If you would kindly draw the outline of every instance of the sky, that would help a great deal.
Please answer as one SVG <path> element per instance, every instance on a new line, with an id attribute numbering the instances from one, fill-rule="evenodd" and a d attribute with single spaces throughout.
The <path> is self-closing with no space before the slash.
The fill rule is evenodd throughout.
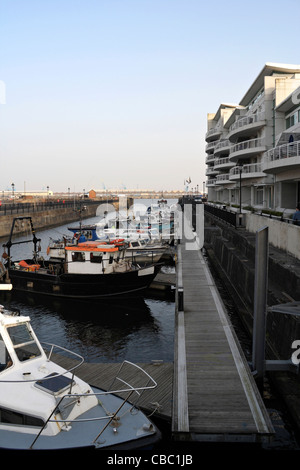
<path id="1" fill-rule="evenodd" d="M 207 130 L 207 113 L 215 113 L 222 102 L 238 104 L 266 62 L 300 64 L 298 32 L 294 18 L 299 18 L 300 0 L 253 0 L 249 2 L 216 0 L 212 2 L 197 0 L 0 0 L 0 159 L 2 170 L 0 174 L 0 191 L 12 189 L 12 182 L 16 191 L 50 190 L 60 192 L 118 188 L 123 189 L 183 190 L 186 186 L 185 180 L 191 178 L 190 188 L 202 187 L 205 180 L 205 134 Z"/>

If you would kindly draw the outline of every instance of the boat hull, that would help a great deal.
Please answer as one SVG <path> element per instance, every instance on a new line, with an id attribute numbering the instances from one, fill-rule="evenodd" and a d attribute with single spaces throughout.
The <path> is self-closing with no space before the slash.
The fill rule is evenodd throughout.
<path id="1" fill-rule="evenodd" d="M 51 296 L 67 298 L 90 299 L 107 298 L 128 295 L 137 294 L 148 288 L 154 278 L 160 269 L 160 265 L 153 265 L 142 268 L 125 272 L 119 272 L 107 274 L 74 274 L 66 273 L 59 275 L 52 274 L 39 271 L 25 271 L 12 268 L 8 269 L 9 277 L 14 290 L 26 292 L 43 294 Z"/>
<path id="2" fill-rule="evenodd" d="M 15 431 L 10 432 L 5 429 L 0 429 L 0 450 L 13 451 L 49 451 L 100 450 L 139 450 L 153 447 L 156 444 L 161 441 L 161 434 L 157 427 L 146 417 L 142 411 L 136 408 L 132 414 L 131 412 L 132 406 L 129 402 L 125 403 L 119 416 L 120 420 L 119 425 L 111 422 L 106 429 L 105 425 L 108 421 L 106 411 L 120 404 L 124 401 L 112 393 L 112 395 L 102 395 L 100 404 L 80 416 L 78 422 L 73 422 L 68 431 L 62 431 L 55 436 L 47 436 L 42 433 L 35 442 L 38 429 L 34 432 L 26 433 L 24 430 L 19 432 Z M 103 390 L 92 387 L 95 393 L 103 392 Z M 143 429 L 143 425 L 147 425 L 147 430 Z M 102 420 L 97 420 L 102 415 Z"/>

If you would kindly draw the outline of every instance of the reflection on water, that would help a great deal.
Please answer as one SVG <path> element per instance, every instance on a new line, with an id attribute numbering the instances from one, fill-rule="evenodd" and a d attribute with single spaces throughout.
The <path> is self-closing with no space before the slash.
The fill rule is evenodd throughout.
<path id="1" fill-rule="evenodd" d="M 20 310 L 21 314 L 30 316 L 33 328 L 41 341 L 52 342 L 71 350 L 83 356 L 87 362 L 120 362 L 125 359 L 136 362 L 148 362 L 154 359 L 156 360 L 173 361 L 174 309 L 174 302 L 167 300 L 157 300 L 149 298 L 135 298 L 125 303 L 111 301 L 107 302 L 83 302 L 49 298 L 42 296 L 10 292 L 0 294 L 1 303 L 7 307 Z"/>

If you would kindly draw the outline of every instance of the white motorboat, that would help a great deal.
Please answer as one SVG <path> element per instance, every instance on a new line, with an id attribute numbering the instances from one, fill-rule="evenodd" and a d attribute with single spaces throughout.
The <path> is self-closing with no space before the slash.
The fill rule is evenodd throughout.
<path id="1" fill-rule="evenodd" d="M 56 346 L 47 344 L 45 349 L 38 340 L 30 324 L 30 318 L 0 307 L 0 448 L 8 450 L 47 450 L 102 449 L 132 449 L 152 445 L 160 439 L 160 433 L 150 420 L 139 410 L 134 400 L 139 397 L 143 391 L 156 387 L 156 382 L 143 370 L 132 363 L 125 361 L 121 366 L 117 376 L 111 385 L 115 388 L 107 391 L 92 387 L 74 374 L 75 366 L 67 371 L 52 360 Z M 121 377 L 127 367 L 135 369 L 131 375 L 135 383 L 131 385 Z M 75 353 L 77 366 L 82 364 L 83 358 Z M 136 380 L 139 373 L 144 377 L 141 381 Z"/>

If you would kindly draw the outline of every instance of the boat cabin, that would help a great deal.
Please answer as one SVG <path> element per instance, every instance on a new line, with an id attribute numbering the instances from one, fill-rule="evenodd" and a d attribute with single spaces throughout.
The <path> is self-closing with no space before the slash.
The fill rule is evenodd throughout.
<path id="1" fill-rule="evenodd" d="M 123 240 L 114 240 L 108 243 L 96 241 L 94 242 L 86 242 L 80 243 L 76 246 L 65 246 L 66 258 L 67 272 L 75 274 L 100 274 L 105 273 L 105 274 L 117 271 L 125 270 L 126 267 L 124 263 L 126 245 Z"/>

